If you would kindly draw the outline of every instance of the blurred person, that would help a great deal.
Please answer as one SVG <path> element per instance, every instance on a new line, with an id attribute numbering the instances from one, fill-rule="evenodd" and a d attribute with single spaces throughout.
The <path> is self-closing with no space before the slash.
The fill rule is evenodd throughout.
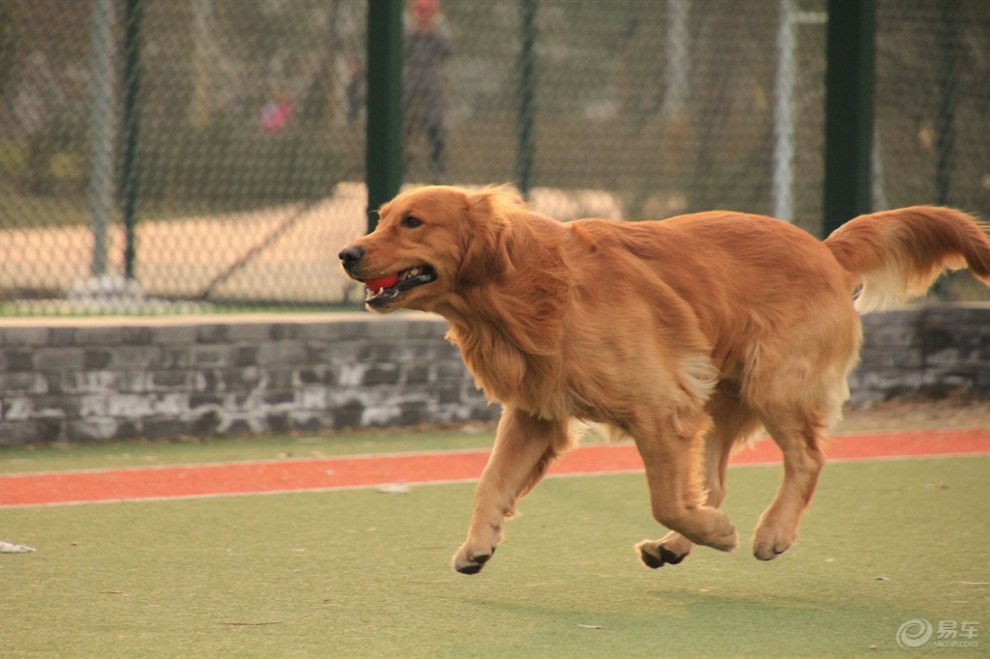
<path id="1" fill-rule="evenodd" d="M 361 59 L 355 55 L 348 59 L 348 80 L 346 88 L 347 114 L 347 123 L 352 124 L 357 121 L 366 102 L 366 74 L 364 65 Z"/>
<path id="2" fill-rule="evenodd" d="M 260 125 L 263 131 L 267 133 L 276 133 L 280 132 L 287 127 L 290 121 L 292 113 L 292 104 L 287 94 L 281 90 L 277 90 L 272 99 L 268 101 L 262 109 L 260 120 Z"/>
<path id="3" fill-rule="evenodd" d="M 404 76 L 403 99 L 404 123 L 403 130 L 407 154 L 412 141 L 420 132 L 425 132 L 429 147 L 430 174 L 436 181 L 444 175 L 445 169 L 444 155 L 445 145 L 446 95 L 442 66 L 451 53 L 449 33 L 445 17 L 442 12 L 440 0 L 409 0 L 410 13 L 404 36 Z M 406 162 L 407 170 L 410 161 L 407 156 Z"/>

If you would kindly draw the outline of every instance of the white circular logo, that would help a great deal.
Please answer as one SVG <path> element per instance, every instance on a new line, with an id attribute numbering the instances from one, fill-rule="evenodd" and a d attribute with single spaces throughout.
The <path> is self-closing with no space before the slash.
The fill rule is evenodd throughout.
<path id="1" fill-rule="evenodd" d="M 933 628 L 931 623 L 924 619 L 912 619 L 901 624 L 897 631 L 896 638 L 898 645 L 904 649 L 909 649 L 921 647 L 929 641 L 933 634 Z"/>

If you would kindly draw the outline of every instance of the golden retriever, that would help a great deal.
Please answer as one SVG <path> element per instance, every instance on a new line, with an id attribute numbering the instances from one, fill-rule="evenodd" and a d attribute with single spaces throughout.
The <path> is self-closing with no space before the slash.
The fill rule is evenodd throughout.
<path id="1" fill-rule="evenodd" d="M 452 559 L 456 571 L 474 575 L 490 560 L 519 499 L 539 482 L 551 463 L 572 445 L 571 419 L 598 423 L 634 440 L 644 463 L 654 518 L 671 532 L 636 546 L 643 563 L 652 568 L 679 563 L 697 543 L 728 552 L 737 546 L 736 527 L 719 507 L 726 492 L 726 468 L 732 446 L 764 427 L 783 452 L 784 476 L 776 497 L 760 518 L 752 546 L 757 559 L 771 560 L 794 544 L 802 514 L 810 502 L 824 461 L 823 443 L 849 395 L 846 377 L 857 361 L 862 335 L 857 311 L 882 308 L 924 291 L 946 268 L 968 266 L 984 283 L 990 283 L 990 243 L 984 226 L 962 212 L 942 207 L 920 206 L 864 215 L 846 223 L 823 242 L 785 221 L 737 212 L 713 211 L 657 221 L 629 222 L 589 219 L 563 223 L 534 212 L 506 188 L 466 189 L 432 186 L 404 192 L 381 208 L 378 229 L 341 250 L 339 256 L 348 275 L 367 285 L 366 307 L 382 313 L 404 308 L 440 313 L 450 324 L 449 336 L 486 395 L 504 406 L 493 450 L 478 484 L 468 537 Z"/>

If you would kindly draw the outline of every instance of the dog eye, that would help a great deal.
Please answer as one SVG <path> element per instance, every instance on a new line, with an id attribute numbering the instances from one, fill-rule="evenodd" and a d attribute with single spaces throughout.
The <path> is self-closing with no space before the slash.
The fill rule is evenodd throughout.
<path id="1" fill-rule="evenodd" d="M 401 225 L 406 228 L 413 229 L 417 228 L 423 225 L 423 222 L 418 218 L 412 215 L 408 215 L 402 220 Z"/>

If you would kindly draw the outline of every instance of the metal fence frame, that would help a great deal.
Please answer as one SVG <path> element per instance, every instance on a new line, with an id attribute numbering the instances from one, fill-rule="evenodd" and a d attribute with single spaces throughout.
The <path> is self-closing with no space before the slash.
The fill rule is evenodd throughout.
<path id="1" fill-rule="evenodd" d="M 763 195 L 749 211 L 768 212 L 787 220 L 797 221 L 796 215 L 814 213 L 813 207 L 820 208 L 822 222 L 804 226 L 824 236 L 851 217 L 887 205 L 878 195 L 877 174 L 883 171 L 879 153 L 881 142 L 873 122 L 878 100 L 875 88 L 879 15 L 892 12 L 892 5 L 881 0 L 767 0 L 759 5 L 763 15 L 742 22 L 760 43 L 759 81 L 773 96 L 769 111 L 752 120 L 762 139 L 772 131 L 772 154 L 759 153 L 752 161 L 727 171 L 730 178 L 747 167 L 758 174 L 746 182 L 772 198 L 768 205 Z M 210 13 L 222 0 L 186 0 L 180 12 L 152 0 L 89 0 L 89 55 L 91 108 L 85 158 L 88 162 L 88 227 L 92 239 L 91 274 L 95 279 L 119 271 L 127 282 L 136 282 L 139 273 L 146 284 L 149 270 L 147 252 L 142 252 L 141 263 L 137 263 L 138 216 L 156 193 L 141 175 L 151 169 L 141 146 L 149 131 L 157 131 L 151 139 L 161 139 L 161 127 L 150 127 L 156 118 L 145 119 L 143 104 L 154 91 L 156 76 L 146 77 L 148 36 L 161 35 L 163 7 L 192 32 L 206 34 L 210 31 Z M 461 159 L 463 177 L 471 183 L 500 183 L 508 179 L 541 210 L 564 219 L 586 214 L 627 217 L 661 217 L 685 210 L 697 210 L 722 197 L 700 193 L 689 208 L 648 206 L 637 188 L 631 192 L 627 186 L 633 175 L 617 171 L 638 161 L 622 161 L 623 143 L 638 147 L 642 156 L 650 149 L 661 153 L 668 147 L 663 119 L 647 130 L 617 127 L 612 142 L 604 146 L 617 161 L 604 160 L 603 168 L 548 176 L 547 164 L 573 153 L 545 139 L 558 128 L 546 119 L 560 106 L 559 98 L 541 106 L 548 99 L 544 91 L 548 70 L 546 44 L 569 36 L 547 18 L 572 11 L 558 0 L 504 0 L 496 9 L 512 18 L 499 23 L 511 45 L 496 60 L 474 61 L 471 66 L 500 69 L 496 74 L 509 80 L 502 92 L 513 97 L 499 111 L 499 166 L 477 167 Z M 406 165 L 403 152 L 403 48 L 405 0 L 367 0 L 361 5 L 346 5 L 349 16 L 365 12 L 357 26 L 363 24 L 362 43 L 367 64 L 365 108 L 367 117 L 361 137 L 363 150 L 363 172 L 347 170 L 361 178 L 366 187 L 348 192 L 349 204 L 360 204 L 367 230 L 373 230 L 377 219 L 376 209 L 401 189 Z M 925 111 L 934 124 L 926 157 L 935 161 L 934 196 L 919 201 L 950 204 L 954 156 L 959 150 L 956 100 L 968 83 L 957 37 L 961 34 L 962 22 L 990 14 L 966 1 L 914 0 L 912 4 L 936 29 L 926 37 L 937 52 L 937 65 L 924 73 L 937 82 Z M 705 12 L 705 0 L 667 0 L 663 3 L 622 0 L 615 11 L 646 22 L 652 21 L 652 45 L 662 44 L 661 52 L 649 54 L 655 83 L 665 87 L 648 101 L 663 100 L 650 110 L 668 118 L 683 103 L 689 79 L 695 76 L 695 56 L 712 44 L 711 35 L 692 31 L 688 21 Z M 269 285 L 254 298 L 230 297 L 223 289 L 299 223 L 305 223 L 320 201 L 300 194 L 280 216 L 260 229 L 254 243 L 240 246 L 241 252 L 196 281 L 201 290 L 190 294 L 187 286 L 176 284 L 173 299 L 194 304 L 165 310 L 169 313 L 195 309 L 196 302 L 287 305 L 299 307 L 332 305 L 329 299 L 278 298 Z M 694 185 L 692 177 L 705 176 L 705 159 L 699 156 L 693 163 L 683 159 L 647 172 L 648 181 L 632 181 L 639 187 L 667 184 L 670 191 L 678 185 Z M 812 122 L 810 129 L 796 113 L 795 86 L 807 70 L 799 68 L 800 46 L 810 46 L 818 56 L 812 72 L 815 87 L 812 94 L 805 93 L 805 112 Z M 579 195 L 598 191 L 603 199 L 570 204 L 564 212 L 539 206 L 551 194 Z M 732 96 L 717 90 L 711 99 L 704 93 L 690 101 L 694 109 L 707 102 L 721 103 L 732 102 Z M 825 156 L 801 177 L 800 157 L 808 158 L 810 149 Z M 818 108 L 821 90 L 819 46 L 824 31 L 824 108 Z M 982 97 L 967 106 L 969 126 L 987 101 Z M 486 9 L 466 9 L 450 4 L 450 10 L 473 16 L 494 16 Z M 307 167 L 295 167 L 294 155 L 285 163 L 275 164 L 295 176 Z M 709 146 L 697 140 L 680 144 L 679 149 L 704 151 Z M 577 79 L 585 100 L 596 82 Z M 623 54 L 616 57 L 615 66 L 628 66 L 636 60 Z M 982 188 L 976 190 L 976 204 L 982 204 L 981 189 L 990 189 L 990 169 Z M 471 106 L 471 112 L 487 114 L 486 100 Z M 718 20 L 715 30 L 736 29 L 733 22 Z M 186 38 L 183 48 L 198 48 L 204 41 Z M 767 43 L 777 55 L 773 63 L 763 57 Z M 576 136 L 573 125 L 559 133 L 572 142 Z M 588 179 L 601 190 L 578 190 Z M 335 12 L 347 0 L 326 0 Z M 768 142 L 749 141 L 744 147 L 755 150 Z M 626 91 L 617 85 L 605 91 L 618 96 Z M 914 196 L 915 188 L 903 187 L 901 197 Z M 582 11 L 593 13 L 604 9 L 582 4 Z M 595 135 L 588 135 L 588 150 L 596 149 Z M 480 25 L 462 17 L 464 24 L 477 31 Z M 574 77 L 551 83 L 574 86 Z M 339 301 L 350 303 L 348 289 L 344 288 Z M 148 24 L 158 14 L 157 34 Z M 978 150 L 975 168 L 979 169 L 984 152 Z M 966 199 L 974 200 L 971 177 Z M 501 172 L 502 180 L 488 180 L 493 172 Z M 0 302 L 11 295 L 0 286 Z M 808 130 L 816 131 L 809 150 Z M 971 156 L 966 175 L 971 175 L 974 167 Z M 547 183 L 550 178 L 562 184 L 557 188 Z M 817 142 L 824 135 L 823 148 L 819 153 Z M 698 75 L 711 74 L 713 64 Z M 307 3 L 282 5 L 294 9 Z M 77 258 L 73 267 L 79 268 L 83 262 Z M 601 81 L 602 71 L 595 72 L 596 80 Z M 746 195 L 741 205 L 753 201 Z M 311 9 L 319 4 L 306 0 Z M 574 189 L 563 190 L 576 180 Z M 629 121 L 645 121 L 639 115 Z M 609 26 L 615 34 L 616 20 Z M 731 64 L 736 74 L 743 70 Z M 493 115 L 481 117 L 482 124 Z M 506 58 L 512 63 L 501 68 Z M 287 147 L 306 145 L 292 142 Z M 0 55 L 6 44 L 0 41 Z M 981 208 L 967 208 L 980 213 Z"/>

